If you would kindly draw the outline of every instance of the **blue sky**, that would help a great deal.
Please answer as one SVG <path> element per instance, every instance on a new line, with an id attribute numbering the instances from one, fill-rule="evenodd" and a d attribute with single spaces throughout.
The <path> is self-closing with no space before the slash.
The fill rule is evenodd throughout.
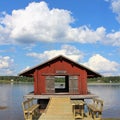
<path id="1" fill-rule="evenodd" d="M 37 0 L 23 0 L 25 1 L 17 0 L 13 0 L 9 1 L 5 0 L 0 2 L 0 75 L 16 75 L 22 71 L 41 63 L 45 61 L 61 54 L 75 61 L 88 67 L 93 70 L 98 72 L 105 76 L 109 76 L 120 75 L 120 13 L 120 0 L 65 0 L 47 0 L 43 1 Z"/>

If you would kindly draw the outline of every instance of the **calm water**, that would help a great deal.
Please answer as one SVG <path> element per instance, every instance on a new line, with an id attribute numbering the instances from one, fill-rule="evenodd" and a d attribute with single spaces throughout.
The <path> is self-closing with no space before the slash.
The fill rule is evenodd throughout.
<path id="1" fill-rule="evenodd" d="M 97 95 L 104 100 L 104 106 L 103 117 L 107 117 L 111 118 L 109 117 L 116 118 L 120 118 L 120 85 L 90 85 L 89 88 L 89 90 Z"/>
<path id="2" fill-rule="evenodd" d="M 24 120 L 23 118 L 23 114 L 22 110 L 21 103 L 23 100 L 23 95 L 27 94 L 29 92 L 33 91 L 33 85 L 31 84 L 0 84 L 0 106 L 7 106 L 8 108 L 4 110 L 0 110 L 0 120 Z M 89 85 L 89 89 L 91 92 L 96 94 L 101 97 L 104 101 L 104 106 L 103 117 L 109 117 L 120 118 L 120 85 Z"/>
<path id="3" fill-rule="evenodd" d="M 23 95 L 27 94 L 28 92 L 33 91 L 33 85 L 31 84 L 0 84 L 0 106 L 7 106 L 8 108 L 4 110 L 0 110 L 0 120 L 24 120 L 23 115 L 21 104 L 23 100 Z"/>

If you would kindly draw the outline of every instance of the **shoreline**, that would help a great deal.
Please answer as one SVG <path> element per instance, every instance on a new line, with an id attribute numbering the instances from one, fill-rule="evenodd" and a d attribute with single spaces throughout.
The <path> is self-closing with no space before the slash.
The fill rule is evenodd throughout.
<path id="1" fill-rule="evenodd" d="M 35 82 L 22 81 L 12 81 L 4 80 L 0 80 L 0 83 L 13 84 L 24 84 L 22 83 L 29 84 L 33 84 Z M 87 85 L 120 85 L 120 83 L 104 83 L 92 82 L 88 82 Z"/>
<path id="2" fill-rule="evenodd" d="M 22 83 L 29 84 L 33 84 L 34 82 L 21 81 L 12 81 L 4 80 L 0 80 L 0 85 L 1 83 L 5 84 L 3 83 L 10 84 L 24 84 Z"/>
<path id="3" fill-rule="evenodd" d="M 120 83 L 86 83 L 89 85 L 120 85 Z"/>

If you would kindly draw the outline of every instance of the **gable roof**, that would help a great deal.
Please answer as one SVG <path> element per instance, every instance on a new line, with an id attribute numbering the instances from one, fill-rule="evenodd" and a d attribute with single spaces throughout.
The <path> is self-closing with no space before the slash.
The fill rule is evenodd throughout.
<path id="1" fill-rule="evenodd" d="M 90 69 L 89 68 L 82 65 L 76 62 L 75 62 L 72 60 L 62 55 L 60 55 L 58 56 L 53 58 L 43 63 L 33 67 L 20 73 L 19 76 L 33 76 L 33 74 L 35 70 L 35 69 L 44 67 L 44 66 L 48 65 L 53 62 L 57 60 L 65 60 L 71 63 L 72 64 L 77 66 L 81 68 L 86 70 L 87 72 L 88 78 L 95 77 L 101 77 L 103 76 L 98 73 Z"/>

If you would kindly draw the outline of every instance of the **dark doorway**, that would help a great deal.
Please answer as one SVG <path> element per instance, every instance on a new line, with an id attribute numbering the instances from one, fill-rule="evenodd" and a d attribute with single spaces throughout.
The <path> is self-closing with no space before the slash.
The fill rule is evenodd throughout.
<path id="1" fill-rule="evenodd" d="M 55 76 L 55 93 L 69 92 L 69 76 Z"/>

